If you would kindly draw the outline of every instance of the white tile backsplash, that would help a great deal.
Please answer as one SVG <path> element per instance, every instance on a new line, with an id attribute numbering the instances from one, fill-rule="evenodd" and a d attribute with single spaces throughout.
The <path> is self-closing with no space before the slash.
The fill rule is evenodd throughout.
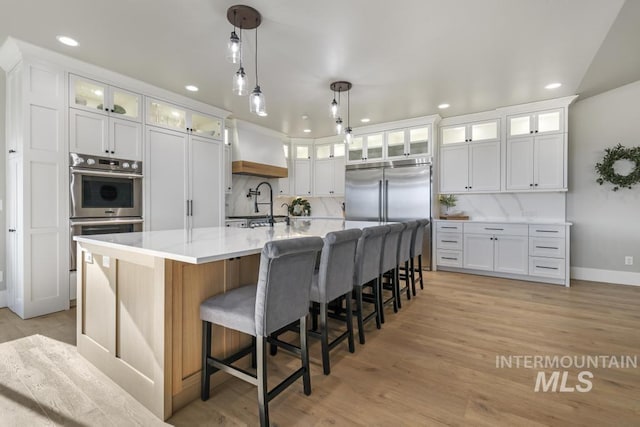
<path id="1" fill-rule="evenodd" d="M 286 207 L 281 206 L 284 203 L 290 203 L 293 198 L 292 196 L 279 196 L 278 179 L 269 179 L 251 176 L 239 175 L 233 175 L 232 180 L 232 194 L 227 194 L 225 200 L 226 216 L 233 216 L 252 215 L 256 214 L 254 208 L 254 197 L 250 198 L 246 197 L 250 189 L 255 189 L 260 182 L 265 181 L 269 182 L 272 186 L 274 191 L 274 215 L 282 215 L 286 214 Z M 307 197 L 311 205 L 311 215 L 314 217 L 343 217 L 342 208 L 343 198 L 333 197 Z M 269 198 L 267 185 L 260 188 L 259 202 L 268 202 Z M 259 205 L 259 214 L 268 214 L 269 209 L 269 205 Z"/>
<path id="2" fill-rule="evenodd" d="M 564 221 L 566 217 L 566 193 L 562 192 L 512 193 L 488 194 L 471 194 L 455 195 L 459 199 L 453 211 L 462 211 L 464 215 L 468 215 L 471 220 L 521 220 L 525 221 L 544 220 L 559 220 Z"/>

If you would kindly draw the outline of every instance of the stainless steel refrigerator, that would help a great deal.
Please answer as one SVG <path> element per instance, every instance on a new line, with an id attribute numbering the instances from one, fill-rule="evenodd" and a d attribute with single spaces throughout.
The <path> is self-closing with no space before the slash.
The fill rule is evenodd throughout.
<path id="1" fill-rule="evenodd" d="M 399 221 L 422 218 L 431 218 L 431 164 L 423 159 L 413 159 L 365 164 L 347 165 L 346 170 L 345 195 L 345 215 L 347 220 L 386 221 Z M 423 253 L 423 268 L 431 269 L 431 224 L 425 230 Z"/>

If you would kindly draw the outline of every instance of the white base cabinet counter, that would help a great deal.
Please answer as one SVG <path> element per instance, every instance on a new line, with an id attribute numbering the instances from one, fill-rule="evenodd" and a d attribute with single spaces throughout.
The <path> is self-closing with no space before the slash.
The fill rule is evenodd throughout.
<path id="1" fill-rule="evenodd" d="M 207 298 L 244 285 L 255 284 L 258 277 L 260 253 L 265 243 L 272 240 L 310 236 L 324 237 L 330 231 L 369 227 L 380 223 L 317 219 L 299 224 L 278 223 L 273 227 L 255 228 L 215 227 L 76 237 L 78 254 L 77 344 L 78 352 L 160 418 L 166 421 L 174 412 L 200 397 L 202 325 L 199 315 L 199 306 Z M 250 344 L 252 337 L 216 326 L 212 348 L 215 356 L 223 358 Z M 211 386 L 215 387 L 230 376 L 213 376 Z"/>
<path id="2" fill-rule="evenodd" d="M 448 221 L 436 220 L 435 261 L 437 269 L 557 284 L 569 286 L 569 223 L 549 223 Z"/>

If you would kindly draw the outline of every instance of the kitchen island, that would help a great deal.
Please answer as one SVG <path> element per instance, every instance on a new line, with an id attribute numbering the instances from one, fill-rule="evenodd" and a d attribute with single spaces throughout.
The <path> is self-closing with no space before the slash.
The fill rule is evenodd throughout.
<path id="1" fill-rule="evenodd" d="M 198 398 L 200 391 L 201 349 L 202 330 L 199 309 L 200 303 L 211 296 L 257 281 L 261 249 L 267 241 L 309 236 L 323 237 L 330 231 L 374 226 L 380 223 L 355 221 L 318 220 L 294 220 L 290 226 L 284 224 L 252 229 L 217 227 L 188 230 L 171 230 L 76 237 L 78 255 L 77 342 L 78 352 L 106 374 L 164 421 L 177 410 Z M 214 326 L 213 354 L 223 359 L 251 343 L 250 337 L 238 332 Z M 224 374 L 212 377 L 213 386 L 227 379 Z"/>

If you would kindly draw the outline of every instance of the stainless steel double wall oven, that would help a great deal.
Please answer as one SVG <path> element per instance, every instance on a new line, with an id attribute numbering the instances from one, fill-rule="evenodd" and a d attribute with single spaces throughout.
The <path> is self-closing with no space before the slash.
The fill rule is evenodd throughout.
<path id="1" fill-rule="evenodd" d="M 86 235 L 141 231 L 143 222 L 142 215 L 142 162 L 123 159 L 105 158 L 75 153 L 70 153 L 70 270 L 76 270 L 76 247 L 73 237 L 79 235 Z"/>

